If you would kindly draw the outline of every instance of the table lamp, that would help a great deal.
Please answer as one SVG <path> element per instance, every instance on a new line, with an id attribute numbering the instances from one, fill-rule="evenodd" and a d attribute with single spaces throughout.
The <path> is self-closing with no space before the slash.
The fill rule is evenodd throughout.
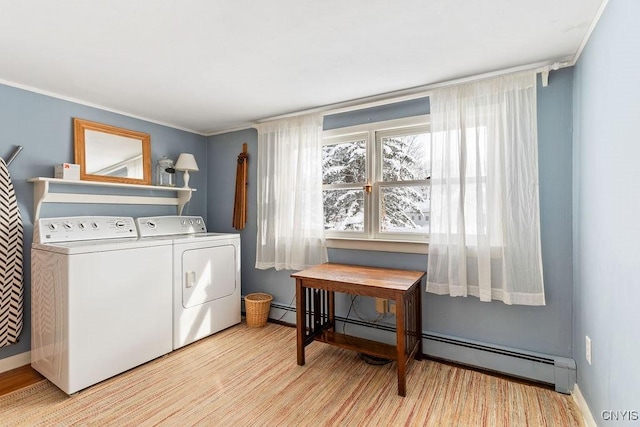
<path id="1" fill-rule="evenodd" d="M 194 155 L 189 153 L 180 153 L 174 169 L 184 171 L 184 188 L 189 188 L 188 184 L 189 182 L 189 171 L 199 171 Z"/>

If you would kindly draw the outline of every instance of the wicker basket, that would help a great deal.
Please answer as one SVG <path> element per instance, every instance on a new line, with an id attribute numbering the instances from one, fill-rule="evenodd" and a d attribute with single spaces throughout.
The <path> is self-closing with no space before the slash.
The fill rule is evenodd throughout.
<path id="1" fill-rule="evenodd" d="M 245 296 L 245 300 L 246 322 L 248 327 L 262 327 L 266 324 L 270 310 L 270 305 L 273 298 L 271 295 L 264 293 L 252 293 Z"/>

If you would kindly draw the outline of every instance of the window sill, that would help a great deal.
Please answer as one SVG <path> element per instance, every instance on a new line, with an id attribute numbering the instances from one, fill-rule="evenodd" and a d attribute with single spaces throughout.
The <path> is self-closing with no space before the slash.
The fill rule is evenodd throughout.
<path id="1" fill-rule="evenodd" d="M 392 252 L 405 253 L 424 254 L 428 254 L 428 242 L 395 240 L 381 240 L 349 238 L 340 238 L 332 237 L 326 239 L 326 244 L 328 248 L 375 251 Z"/>

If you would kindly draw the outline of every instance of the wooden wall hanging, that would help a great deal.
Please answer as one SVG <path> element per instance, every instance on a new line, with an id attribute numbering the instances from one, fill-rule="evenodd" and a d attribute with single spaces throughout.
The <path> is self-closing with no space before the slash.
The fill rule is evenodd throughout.
<path id="1" fill-rule="evenodd" d="M 247 143 L 243 143 L 243 151 L 238 155 L 237 164 L 236 178 L 235 197 L 233 219 L 233 227 L 238 230 L 244 229 L 247 218 L 247 189 L 248 167 L 248 162 Z"/>

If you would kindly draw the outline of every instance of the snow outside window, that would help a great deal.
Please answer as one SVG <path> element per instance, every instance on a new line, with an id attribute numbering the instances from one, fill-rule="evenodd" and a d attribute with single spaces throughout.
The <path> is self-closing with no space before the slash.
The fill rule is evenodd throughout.
<path id="1" fill-rule="evenodd" d="M 427 115 L 414 118 L 404 119 L 338 129 L 324 132 L 323 147 L 323 181 L 324 225 L 326 237 L 335 237 L 380 240 L 416 240 L 426 242 L 429 229 L 430 179 L 430 136 Z"/>

